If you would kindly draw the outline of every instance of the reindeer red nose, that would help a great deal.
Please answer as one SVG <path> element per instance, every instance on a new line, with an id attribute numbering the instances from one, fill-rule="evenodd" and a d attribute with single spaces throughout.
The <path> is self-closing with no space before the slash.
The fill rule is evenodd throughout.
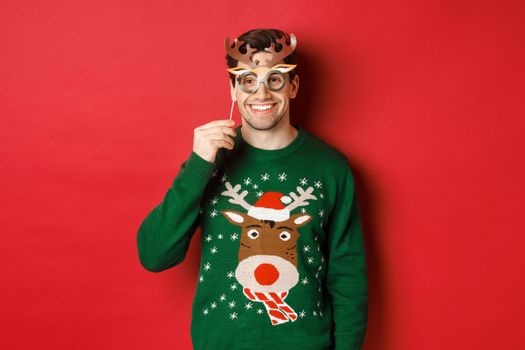
<path id="1" fill-rule="evenodd" d="M 279 273 L 277 269 L 274 265 L 266 263 L 262 263 L 264 264 L 260 264 L 254 271 L 254 274 L 257 281 L 259 283 L 262 285 L 270 285 L 276 282 L 279 277 Z"/>

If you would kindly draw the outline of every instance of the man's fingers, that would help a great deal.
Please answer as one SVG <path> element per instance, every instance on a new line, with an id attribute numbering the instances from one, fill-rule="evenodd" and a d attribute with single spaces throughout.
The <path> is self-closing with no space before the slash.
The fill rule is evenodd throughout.
<path id="1" fill-rule="evenodd" d="M 236 123 L 232 120 L 226 119 L 222 120 L 215 120 L 208 123 L 202 125 L 196 128 L 196 130 L 199 129 L 203 130 L 206 129 L 217 126 L 226 126 L 230 127 L 234 125 Z"/>
<path id="2" fill-rule="evenodd" d="M 234 145 L 234 141 L 233 140 L 230 136 L 226 135 L 220 135 L 211 138 L 208 140 L 216 142 L 217 141 L 223 141 L 228 143 L 232 145 L 232 146 Z"/>
<path id="3" fill-rule="evenodd" d="M 211 162 L 215 160 L 216 155 L 219 148 L 233 149 L 234 145 L 233 137 L 237 134 L 233 127 L 235 123 L 233 120 L 225 119 L 223 120 L 215 120 L 194 129 L 194 133 L 193 150 L 203 158 Z"/>
<path id="4" fill-rule="evenodd" d="M 196 135 L 197 133 L 202 137 L 208 137 L 212 135 L 217 135 L 222 134 L 229 135 L 233 137 L 237 136 L 236 135 L 236 131 L 231 128 L 222 126 L 214 126 L 216 127 L 211 127 L 209 128 L 196 130 Z"/>
<path id="5" fill-rule="evenodd" d="M 219 148 L 222 147 L 230 149 L 233 149 L 234 146 L 232 142 L 230 142 L 223 140 L 212 140 Z"/>

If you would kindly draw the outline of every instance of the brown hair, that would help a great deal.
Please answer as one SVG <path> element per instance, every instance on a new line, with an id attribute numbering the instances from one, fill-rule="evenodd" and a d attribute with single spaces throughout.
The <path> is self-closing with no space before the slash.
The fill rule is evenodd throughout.
<path id="1" fill-rule="evenodd" d="M 246 44 L 249 44 L 251 48 L 255 48 L 259 51 L 264 51 L 264 49 L 270 47 L 272 43 L 275 43 L 275 49 L 278 53 L 282 49 L 282 45 L 276 42 L 276 40 L 286 36 L 286 44 L 290 45 L 290 38 L 288 34 L 278 29 L 254 29 L 246 32 L 237 38 L 240 41 L 244 41 L 244 44 L 239 47 L 239 51 L 242 53 L 246 53 Z M 297 58 L 295 50 L 289 56 L 285 57 L 284 62 L 287 64 L 297 64 Z M 228 68 L 237 67 L 238 61 L 226 54 L 226 59 Z M 295 77 L 297 68 L 287 73 L 289 75 L 290 81 Z M 229 73 L 232 84 L 235 85 L 235 75 L 230 73 Z"/>

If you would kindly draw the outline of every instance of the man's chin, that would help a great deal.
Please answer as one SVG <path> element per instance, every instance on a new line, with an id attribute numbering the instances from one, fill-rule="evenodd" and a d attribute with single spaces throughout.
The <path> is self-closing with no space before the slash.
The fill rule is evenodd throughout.
<path id="1" fill-rule="evenodd" d="M 267 120 L 258 120 L 256 119 L 261 117 L 251 118 L 252 117 L 248 118 L 243 117 L 243 118 L 248 125 L 254 129 L 259 130 L 268 130 L 274 128 L 278 124 L 280 120 L 275 119 Z"/>

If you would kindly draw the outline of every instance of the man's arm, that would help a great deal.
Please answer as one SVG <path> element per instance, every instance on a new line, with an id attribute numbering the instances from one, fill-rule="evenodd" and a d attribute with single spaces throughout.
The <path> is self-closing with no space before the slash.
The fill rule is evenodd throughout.
<path id="1" fill-rule="evenodd" d="M 331 297 L 334 326 L 335 350 L 360 350 L 366 333 L 368 314 L 368 284 L 364 242 L 358 203 L 356 198 L 354 177 L 347 162 L 341 186 L 338 190 L 336 203 L 328 223 L 327 230 L 328 240 L 327 275 L 326 284 L 327 290 Z"/>
<path id="2" fill-rule="evenodd" d="M 207 161 L 193 151 L 188 160 L 182 163 L 180 170 L 166 194 L 162 202 L 149 213 L 140 226 L 137 235 L 137 243 L 139 259 L 144 268 L 153 272 L 160 272 L 181 263 L 184 259 L 192 236 L 199 224 L 200 204 L 204 191 L 214 169 L 214 163 Z"/>

